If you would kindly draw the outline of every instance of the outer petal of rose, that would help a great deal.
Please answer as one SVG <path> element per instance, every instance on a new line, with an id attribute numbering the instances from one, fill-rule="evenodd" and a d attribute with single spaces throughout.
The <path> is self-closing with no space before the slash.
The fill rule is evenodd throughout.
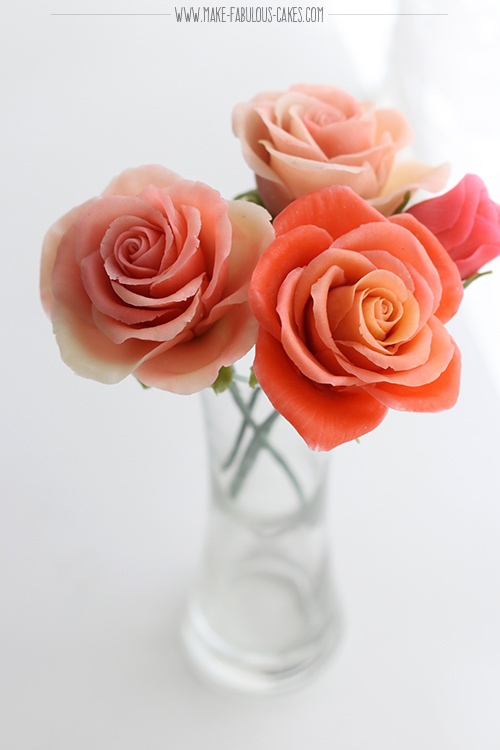
<path id="1" fill-rule="evenodd" d="M 103 192 L 102 196 L 119 195 L 129 196 L 138 195 L 147 185 L 152 184 L 158 187 L 169 187 L 181 178 L 175 173 L 161 166 L 152 164 L 128 169 L 113 179 Z"/>
<path id="2" fill-rule="evenodd" d="M 460 274 L 455 263 L 450 257 L 448 253 L 436 237 L 422 224 L 411 215 L 404 213 L 390 218 L 391 223 L 405 227 L 420 241 L 440 276 L 442 287 L 442 295 L 435 315 L 445 324 L 458 310 L 463 297 L 463 286 L 461 282 Z"/>
<path id="3" fill-rule="evenodd" d="M 140 381 L 147 385 L 182 395 L 187 395 L 200 391 L 209 386 L 215 381 L 222 366 L 230 366 L 248 352 L 255 343 L 258 325 L 246 305 L 240 305 L 231 310 L 201 337 L 196 337 L 144 362 L 135 372 Z"/>
<path id="4" fill-rule="evenodd" d="M 273 181 L 263 178 L 257 174 L 255 175 L 257 190 L 259 195 L 263 203 L 272 216 L 275 217 L 287 206 L 294 200 L 294 197 L 288 188 L 275 178 Z"/>
<path id="5" fill-rule="evenodd" d="M 287 357 L 280 343 L 271 335 L 261 328 L 257 342 L 254 369 L 257 379 L 273 405 L 294 427 L 312 450 L 330 450 L 339 445 L 369 432 L 382 422 L 388 409 L 362 389 L 337 389 L 317 386 L 299 372 Z"/>
<path id="6" fill-rule="evenodd" d="M 435 234 L 439 234 L 440 240 L 445 247 L 450 247 L 461 243 L 468 237 L 473 226 L 481 192 L 484 187 L 484 183 L 478 176 L 470 174 L 464 177 L 456 186 L 446 193 L 438 197 L 421 202 L 409 209 L 409 212 L 425 225 Z"/>
<path id="7" fill-rule="evenodd" d="M 460 384 L 461 358 L 459 350 L 454 343 L 454 354 L 447 368 L 437 379 L 430 383 L 416 387 L 407 387 L 402 385 L 386 384 L 378 384 L 372 387 L 367 387 L 368 391 L 384 405 L 395 410 L 417 412 L 435 412 L 451 408 L 455 405 L 458 397 Z"/>
<path id="8" fill-rule="evenodd" d="M 224 315 L 232 307 L 248 301 L 248 288 L 251 277 L 257 263 L 263 252 L 274 239 L 274 233 L 269 214 L 265 209 L 252 203 L 243 201 L 231 201 L 228 205 L 228 213 L 232 226 L 232 244 L 229 259 L 229 272 L 222 298 L 208 313 L 206 317 L 196 326 L 196 334 L 200 335 L 210 326 Z"/>
<path id="9" fill-rule="evenodd" d="M 458 259 L 455 261 L 462 279 L 466 279 L 487 263 L 500 255 L 500 245 L 482 245 L 467 258 L 462 260 Z"/>
<path id="10" fill-rule="evenodd" d="M 377 130 L 375 139 L 378 143 L 387 132 L 389 134 L 396 150 L 400 150 L 412 142 L 414 138 L 414 133 L 409 123 L 403 113 L 396 109 L 380 109 L 373 112 L 377 125 Z"/>
<path id="11" fill-rule="evenodd" d="M 310 192 L 332 185 L 346 185 L 363 197 L 368 198 L 378 193 L 379 185 L 377 175 L 369 162 L 365 162 L 362 166 L 347 166 L 341 163 L 327 162 L 319 162 L 286 155 L 275 150 L 270 143 L 266 142 L 266 148 L 270 156 L 270 165 L 279 178 L 289 189 L 295 197 L 300 197 Z"/>
<path id="12" fill-rule="evenodd" d="M 258 175 L 272 182 L 277 182 L 278 178 L 268 164 L 269 158 L 266 150 L 261 142 L 269 138 L 269 132 L 261 116 L 252 103 L 240 103 L 233 109 L 232 120 L 233 131 L 236 137 L 240 139 L 243 157 L 251 169 Z"/>
<path id="13" fill-rule="evenodd" d="M 228 296 L 249 283 L 252 274 L 259 259 L 264 251 L 276 237 L 271 221 L 271 217 L 267 210 L 253 203 L 239 200 L 228 202 L 228 215 L 232 228 L 231 252 L 229 258 L 229 272 L 223 296 Z"/>
<path id="14" fill-rule="evenodd" d="M 70 309 L 56 300 L 52 310 L 52 316 L 53 328 L 63 361 L 80 376 L 93 379 L 103 383 L 111 384 L 116 383 L 128 376 L 151 350 L 156 345 L 155 343 L 132 340 L 119 345 L 115 344 L 97 328 L 93 323 L 89 323 L 78 316 Z"/>
<path id="15" fill-rule="evenodd" d="M 80 217 L 91 204 L 97 200 L 97 198 L 93 198 L 74 208 L 53 224 L 46 234 L 43 243 L 41 261 L 40 284 L 41 301 L 45 311 L 49 316 L 54 300 L 52 288 L 51 275 L 54 267 L 57 251 L 63 237 L 70 228 L 77 223 Z"/>
<path id="16" fill-rule="evenodd" d="M 88 322 L 92 322 L 92 305 L 84 287 L 81 275 L 81 270 L 75 258 L 75 245 L 77 230 L 76 223 L 64 235 L 59 245 L 52 274 L 52 290 L 54 298 L 69 308 L 78 316 Z"/>
<path id="17" fill-rule="evenodd" d="M 374 222 L 387 222 L 378 212 L 370 206 L 352 190 L 343 186 L 331 186 L 322 190 L 311 193 L 297 200 L 283 211 L 273 222 L 277 237 L 296 227 L 304 225 L 314 225 L 327 231 L 333 241 L 363 224 Z"/>
<path id="18" fill-rule="evenodd" d="M 379 196 L 370 198 L 369 202 L 385 216 L 390 216 L 401 204 L 407 191 L 413 193 L 420 189 L 424 189 L 430 192 L 437 192 L 445 186 L 450 172 L 449 165 L 444 164 L 434 168 L 416 161 L 407 161 L 395 163 Z"/>
<path id="19" fill-rule="evenodd" d="M 449 252 L 454 261 L 463 260 L 480 245 L 490 245 L 495 246 L 500 249 L 500 206 L 499 209 L 499 217 L 494 224 L 494 218 L 482 216 L 479 212 L 483 207 L 480 206 L 478 213 L 475 218 L 474 224 L 470 235 L 463 243 L 449 248 Z M 440 240 L 445 247 L 449 247 L 443 242 L 442 235 L 438 235 Z M 485 205 L 483 209 L 492 208 Z"/>
<path id="20" fill-rule="evenodd" d="M 249 303 L 253 313 L 261 325 L 279 338 L 281 329 L 280 321 L 276 308 L 279 289 L 286 275 L 296 268 L 306 265 L 314 258 L 329 247 L 332 241 L 331 236 L 324 230 L 314 226 L 303 226 L 299 225 L 292 230 L 275 240 L 262 256 L 257 265 L 253 274 L 249 290 Z"/>
<path id="21" fill-rule="evenodd" d="M 230 201 L 228 205 L 228 214 L 232 228 L 231 251 L 228 260 L 229 271 L 222 298 L 209 312 L 196 328 L 197 335 L 202 333 L 211 325 L 225 315 L 229 308 L 247 301 L 248 297 L 248 288 L 251 277 L 257 263 L 263 252 L 273 240 L 275 235 L 270 219 L 270 214 L 260 206 L 246 201 Z"/>

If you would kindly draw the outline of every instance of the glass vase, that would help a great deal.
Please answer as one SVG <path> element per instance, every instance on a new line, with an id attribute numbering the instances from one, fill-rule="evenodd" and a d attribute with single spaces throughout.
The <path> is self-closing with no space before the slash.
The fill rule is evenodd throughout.
<path id="1" fill-rule="evenodd" d="M 217 396 L 211 389 L 202 395 L 208 441 L 211 482 L 211 494 L 204 550 L 198 577 L 189 601 L 182 633 L 188 656 L 198 672 L 216 684 L 245 692 L 274 693 L 289 690 L 307 682 L 328 659 L 340 634 L 340 617 L 332 581 L 326 520 L 326 484 L 329 455 L 310 451 L 297 433 L 273 408 L 258 385 L 253 391 L 248 385 L 234 381 L 229 390 Z"/>

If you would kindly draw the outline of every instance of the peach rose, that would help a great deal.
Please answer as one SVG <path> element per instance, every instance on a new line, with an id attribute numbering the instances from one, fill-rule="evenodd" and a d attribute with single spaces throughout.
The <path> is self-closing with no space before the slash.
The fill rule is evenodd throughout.
<path id="1" fill-rule="evenodd" d="M 435 234 L 457 265 L 462 279 L 466 279 L 477 272 L 481 267 L 500 254 L 500 206 L 490 199 L 484 182 L 477 175 L 467 174 L 454 188 L 443 195 L 415 205 L 408 211 Z"/>
<path id="2" fill-rule="evenodd" d="M 254 345 L 257 325 L 247 305 L 248 282 L 259 256 L 274 236 L 267 211 L 255 205 L 241 201 L 225 202 L 217 192 L 202 183 L 186 181 L 163 167 L 149 166 L 126 170 L 110 184 L 103 194 L 66 213 L 48 232 L 43 245 L 41 272 L 41 294 L 44 307 L 51 318 L 63 359 L 77 374 L 106 383 L 115 383 L 132 373 L 144 384 L 187 395 L 211 385 L 216 380 L 220 367 L 233 364 Z"/>
<path id="3" fill-rule="evenodd" d="M 436 411 L 452 407 L 458 396 L 461 355 L 443 324 L 457 311 L 463 292 L 457 268 L 437 239 L 412 216 L 401 214 L 387 219 L 347 187 L 332 186 L 300 198 L 283 211 L 275 220 L 276 237 L 257 263 L 249 289 L 249 303 L 260 324 L 254 367 L 256 377 L 276 409 L 296 428 L 311 449 L 326 450 L 371 431 L 384 419 L 388 408 L 410 411 Z"/>
<path id="4" fill-rule="evenodd" d="M 330 86 L 295 85 L 285 92 L 261 93 L 248 103 L 237 104 L 233 112 L 233 131 L 241 141 L 244 158 L 256 175 L 257 187 L 264 204 L 274 216 L 293 200 L 308 193 L 330 185 L 344 185 L 350 187 L 387 217 L 401 205 L 408 190 L 413 194 L 419 187 L 435 192 L 444 187 L 450 169 L 445 165 L 434 169 L 415 161 L 394 164 L 395 154 L 413 140 L 413 133 L 403 114 L 394 109 L 376 109 L 373 103 L 362 103 L 340 89 Z"/>

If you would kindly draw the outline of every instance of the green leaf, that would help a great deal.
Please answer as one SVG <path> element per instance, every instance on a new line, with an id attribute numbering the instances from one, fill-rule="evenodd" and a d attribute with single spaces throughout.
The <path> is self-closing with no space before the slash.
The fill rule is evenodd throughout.
<path id="1" fill-rule="evenodd" d="M 255 375 L 254 370 L 252 365 L 250 369 L 249 385 L 253 390 L 257 385 L 258 387 L 258 381 Z"/>
<path id="2" fill-rule="evenodd" d="M 258 190 L 254 189 L 237 195 L 233 200 L 242 200 L 254 203 L 263 207 L 265 206 L 257 191 Z"/>
<path id="3" fill-rule="evenodd" d="M 211 386 L 215 393 L 218 394 L 222 393 L 229 388 L 232 382 L 233 378 L 233 366 L 228 367 L 224 366 L 220 368 L 217 378 Z"/>
<path id="4" fill-rule="evenodd" d="M 467 279 L 463 281 L 463 288 L 466 289 L 472 282 L 481 277 L 492 274 L 493 273 L 490 269 L 489 271 L 481 272 L 482 273 L 477 272 L 468 277 Z"/>
<path id="5" fill-rule="evenodd" d="M 411 191 L 409 190 L 405 192 L 402 202 L 394 212 L 393 216 L 394 215 L 402 213 L 404 209 L 408 203 L 411 197 Z"/>

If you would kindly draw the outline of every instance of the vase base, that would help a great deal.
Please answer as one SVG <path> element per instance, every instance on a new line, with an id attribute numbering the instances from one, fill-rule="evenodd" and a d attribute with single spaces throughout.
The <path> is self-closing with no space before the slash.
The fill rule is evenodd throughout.
<path id="1" fill-rule="evenodd" d="M 271 575 L 268 564 L 265 572 L 254 565 L 233 576 L 216 599 L 218 605 L 210 611 L 210 622 L 205 609 L 196 598 L 190 602 L 182 629 L 183 642 L 189 658 L 196 671 L 212 683 L 235 691 L 257 694 L 276 694 L 290 691 L 304 685 L 326 664 L 340 637 L 340 619 L 337 606 L 330 600 L 330 617 L 319 621 L 317 612 L 312 605 L 310 591 L 296 575 L 293 580 L 275 567 Z"/>

